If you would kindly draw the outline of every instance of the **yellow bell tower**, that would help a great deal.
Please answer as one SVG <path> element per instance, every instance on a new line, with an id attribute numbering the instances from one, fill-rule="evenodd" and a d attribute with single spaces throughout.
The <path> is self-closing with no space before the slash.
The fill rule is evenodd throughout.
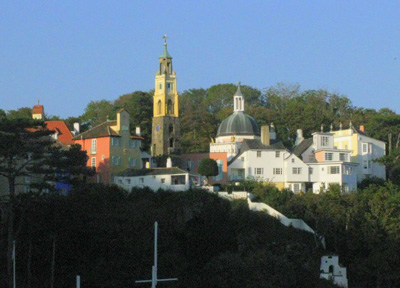
<path id="1" fill-rule="evenodd" d="M 164 34 L 164 50 L 162 54 L 159 58 L 159 65 L 155 80 L 155 87 L 153 101 L 153 112 L 152 143 L 151 150 L 152 156 L 175 154 L 179 154 L 180 146 L 180 136 L 179 112 L 176 76 L 172 63 L 172 58 L 167 49 L 167 36 Z"/>

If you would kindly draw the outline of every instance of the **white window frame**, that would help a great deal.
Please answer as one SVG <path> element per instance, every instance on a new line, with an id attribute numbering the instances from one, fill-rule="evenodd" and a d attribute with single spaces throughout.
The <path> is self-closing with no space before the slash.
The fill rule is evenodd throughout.
<path id="1" fill-rule="evenodd" d="M 325 161 L 332 161 L 333 159 L 333 153 L 331 152 L 325 152 Z"/>
<path id="2" fill-rule="evenodd" d="M 302 172 L 302 168 L 300 167 L 292 167 L 292 174 L 295 175 L 300 175 Z"/>
<path id="3" fill-rule="evenodd" d="M 261 158 L 262 152 L 263 151 L 257 151 L 257 158 Z"/>
<path id="4" fill-rule="evenodd" d="M 279 158 L 280 156 L 280 151 L 275 151 L 275 158 Z"/>
<path id="5" fill-rule="evenodd" d="M 92 139 L 91 152 L 91 154 L 96 154 L 97 152 L 97 139 Z"/>
<path id="6" fill-rule="evenodd" d="M 264 168 L 254 168 L 254 175 L 263 175 L 264 174 L 263 171 Z"/>
<path id="7" fill-rule="evenodd" d="M 282 168 L 273 168 L 273 175 L 282 175 Z"/>
<path id="8" fill-rule="evenodd" d="M 328 169 L 328 174 L 334 175 L 339 174 L 340 174 L 340 166 L 329 166 Z"/>
<path id="9" fill-rule="evenodd" d="M 96 163 L 97 165 L 96 161 L 96 157 L 91 157 L 91 167 L 96 167 Z"/>

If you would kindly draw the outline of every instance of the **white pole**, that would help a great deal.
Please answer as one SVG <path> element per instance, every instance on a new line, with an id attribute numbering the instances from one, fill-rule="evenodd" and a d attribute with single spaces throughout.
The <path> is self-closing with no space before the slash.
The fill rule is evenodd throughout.
<path id="1" fill-rule="evenodd" d="M 14 239 L 13 244 L 13 249 L 12 253 L 13 263 L 13 288 L 16 288 L 16 242 Z"/>
<path id="2" fill-rule="evenodd" d="M 81 287 L 80 284 L 80 275 L 77 275 L 76 278 L 76 288 L 80 288 Z"/>
<path id="3" fill-rule="evenodd" d="M 152 288 L 156 288 L 157 284 L 157 260 L 158 262 L 157 253 L 157 248 L 158 228 L 158 222 L 156 221 L 154 225 L 154 262 L 152 280 Z"/>

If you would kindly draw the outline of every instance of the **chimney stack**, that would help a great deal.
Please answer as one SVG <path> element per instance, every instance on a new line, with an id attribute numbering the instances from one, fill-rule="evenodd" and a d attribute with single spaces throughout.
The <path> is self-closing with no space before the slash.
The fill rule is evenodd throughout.
<path id="1" fill-rule="evenodd" d="M 136 129 L 135 133 L 137 137 L 138 136 L 141 136 L 141 131 L 140 126 L 137 126 Z"/>
<path id="2" fill-rule="evenodd" d="M 168 157 L 166 163 L 166 168 L 171 168 L 172 166 L 172 161 L 170 157 Z"/>
<path id="3" fill-rule="evenodd" d="M 364 125 L 360 125 L 359 130 L 363 132 L 365 132 L 365 128 Z"/>
<path id="4" fill-rule="evenodd" d="M 73 124 L 73 129 L 72 134 L 75 136 L 79 134 L 80 132 L 80 123 L 76 122 Z"/>
<path id="5" fill-rule="evenodd" d="M 297 133 L 295 142 L 295 146 L 299 145 L 304 139 L 303 134 L 303 133 L 302 129 L 297 129 Z"/>
<path id="6" fill-rule="evenodd" d="M 267 146 L 270 145 L 270 135 L 269 126 L 267 125 L 265 125 L 261 127 L 261 140 L 262 144 L 267 145 Z"/>
<path id="7" fill-rule="evenodd" d="M 270 136 L 269 139 L 272 140 L 276 140 L 276 134 L 274 125 L 271 121 L 270 130 L 270 134 L 269 132 Z"/>

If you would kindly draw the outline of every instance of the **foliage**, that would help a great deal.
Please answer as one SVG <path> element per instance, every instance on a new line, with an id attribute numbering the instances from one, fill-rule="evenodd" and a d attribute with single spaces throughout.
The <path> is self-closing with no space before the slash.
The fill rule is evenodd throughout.
<path id="1" fill-rule="evenodd" d="M 209 158 L 206 158 L 201 160 L 198 169 L 198 173 L 201 175 L 208 177 L 213 176 L 217 176 L 219 173 L 217 162 L 213 159 Z"/>
<path id="2" fill-rule="evenodd" d="M 314 241 L 310 234 L 283 226 L 277 220 L 262 213 L 253 213 L 249 211 L 245 202 L 236 203 L 233 207 L 229 202 L 209 193 L 199 190 L 178 193 L 174 192 L 155 193 L 139 189 L 130 194 L 114 186 L 93 184 L 77 187 L 67 196 L 44 195 L 33 198 L 20 195 L 16 209 L 17 217 L 22 219 L 20 229 L 24 232 L 16 236 L 18 263 L 25 263 L 17 266 L 17 287 L 41 287 L 50 286 L 50 273 L 53 239 L 56 239 L 54 287 L 74 286 L 75 275 L 81 275 L 83 287 L 131 287 L 135 280 L 151 278 L 151 268 L 153 264 L 153 222 L 159 221 L 158 273 L 160 278 L 176 277 L 180 280 L 173 285 L 180 287 L 228 287 L 285 287 L 281 285 L 308 287 L 324 287 L 325 281 L 319 280 L 319 256 L 321 252 L 315 248 Z M 4 252 L 4 244 L 0 248 Z"/>
<path id="3" fill-rule="evenodd" d="M 340 261 L 348 268 L 349 287 L 397 287 L 400 279 L 395 262 L 399 261 L 400 249 L 400 187 L 389 182 L 379 183 L 370 178 L 365 184 L 363 189 L 359 189 L 356 194 L 341 194 L 339 189 L 333 186 L 320 195 L 311 193 L 299 194 L 277 190 L 267 186 L 254 187 L 252 191 L 259 199 L 270 205 L 289 217 L 302 219 L 320 235 L 325 237 L 328 251 L 340 256 Z"/>

